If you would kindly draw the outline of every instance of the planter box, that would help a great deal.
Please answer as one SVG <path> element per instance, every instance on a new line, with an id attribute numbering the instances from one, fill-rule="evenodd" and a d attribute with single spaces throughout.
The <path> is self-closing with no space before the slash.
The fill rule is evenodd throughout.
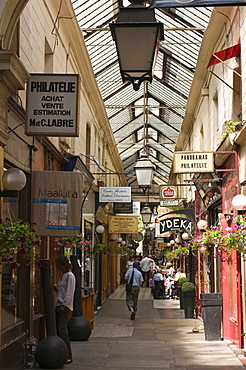
<path id="1" fill-rule="evenodd" d="M 221 333 L 222 311 L 222 293 L 209 293 L 207 294 L 200 294 L 201 303 L 202 307 L 202 313 L 204 324 L 205 340 L 210 341 L 214 341 L 221 340 Z"/>

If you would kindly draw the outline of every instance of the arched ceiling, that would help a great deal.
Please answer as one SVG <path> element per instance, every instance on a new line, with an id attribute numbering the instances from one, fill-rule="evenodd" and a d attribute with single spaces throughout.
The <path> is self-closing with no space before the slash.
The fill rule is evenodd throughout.
<path id="1" fill-rule="evenodd" d="M 173 153 L 185 113 L 190 86 L 194 75 L 198 55 L 204 32 L 209 21 L 212 8 L 161 8 L 155 9 L 156 19 L 164 24 L 164 40 L 160 44 L 154 76 L 152 83 L 142 83 L 138 91 L 134 91 L 130 83 L 123 84 L 120 73 L 115 44 L 110 33 L 109 24 L 117 19 L 120 6 L 122 2 L 126 5 L 127 1 L 113 0 L 72 0 L 73 6 L 86 43 L 91 62 L 100 91 L 105 104 L 106 111 L 113 131 L 118 151 L 122 160 L 128 183 L 134 194 L 139 191 L 133 168 L 143 149 L 147 147 L 150 159 L 156 166 L 154 177 L 154 183 L 158 185 L 167 183 L 172 165 Z"/>

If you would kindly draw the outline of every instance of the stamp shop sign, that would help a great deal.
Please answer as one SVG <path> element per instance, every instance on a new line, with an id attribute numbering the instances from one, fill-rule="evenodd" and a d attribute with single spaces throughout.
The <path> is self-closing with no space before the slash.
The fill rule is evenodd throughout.
<path id="1" fill-rule="evenodd" d="M 28 108 L 28 117 L 26 127 L 26 134 L 32 136 L 38 135 L 57 136 L 78 136 L 77 110 L 78 92 L 78 75 L 60 74 L 31 74 L 28 83 L 28 94 L 27 98 Z"/>

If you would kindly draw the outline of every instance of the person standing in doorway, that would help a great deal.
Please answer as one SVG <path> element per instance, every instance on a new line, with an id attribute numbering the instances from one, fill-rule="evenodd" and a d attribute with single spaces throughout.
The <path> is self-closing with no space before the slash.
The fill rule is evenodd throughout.
<path id="1" fill-rule="evenodd" d="M 141 261 L 140 263 L 141 267 L 141 269 L 143 276 L 144 280 L 146 283 L 146 287 L 149 287 L 149 281 L 151 268 L 153 265 L 154 261 L 149 254 L 149 256 L 146 255 Z"/>
<path id="2" fill-rule="evenodd" d="M 71 265 L 67 257 L 62 254 L 55 259 L 56 267 L 61 272 L 61 276 L 58 284 L 53 288 L 56 292 L 55 303 L 56 313 L 56 317 L 57 335 L 66 343 L 68 351 L 68 360 L 64 363 L 68 364 L 72 363 L 72 354 L 69 335 L 67 325 L 68 320 L 70 311 L 73 311 L 73 305 L 75 286 L 75 277 L 71 270 Z"/>
<path id="3" fill-rule="evenodd" d="M 129 284 L 133 275 L 132 285 L 132 289 L 131 292 L 126 292 L 126 303 L 131 313 L 130 319 L 133 320 L 135 319 L 135 315 L 136 315 L 138 303 L 138 298 L 140 287 L 141 286 L 143 282 L 143 278 L 142 273 L 138 270 L 139 264 L 140 263 L 135 261 L 133 264 L 133 268 L 128 269 L 125 275 L 125 281 L 126 279 Z"/>

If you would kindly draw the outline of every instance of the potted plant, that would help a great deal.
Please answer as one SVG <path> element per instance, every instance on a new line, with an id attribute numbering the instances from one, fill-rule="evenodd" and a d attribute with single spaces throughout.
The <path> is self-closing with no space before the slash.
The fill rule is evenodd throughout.
<path id="1" fill-rule="evenodd" d="M 228 136 L 226 135 L 230 135 L 237 131 L 242 125 L 242 121 L 236 121 L 228 120 L 226 121 L 225 122 L 225 133 L 222 135 L 221 140 L 222 141 Z"/>
<path id="2" fill-rule="evenodd" d="M 190 280 L 186 277 L 183 277 L 179 279 L 178 282 L 179 295 L 180 303 L 180 309 L 184 309 L 184 301 L 182 293 L 182 285 L 185 283 L 189 281 Z"/>
<path id="3" fill-rule="evenodd" d="M 184 302 L 185 318 L 194 318 L 195 300 L 196 293 L 195 292 L 195 285 L 191 282 L 187 281 L 189 282 L 184 282 L 182 285 L 182 291 Z"/>
<path id="4" fill-rule="evenodd" d="M 8 266 L 13 269 L 22 267 L 23 266 L 28 267 L 31 265 L 35 265 L 40 268 L 40 263 L 35 260 L 35 248 L 39 246 L 40 242 L 40 238 L 36 234 L 32 224 L 21 221 L 22 220 L 14 221 L 7 218 L 0 221 L 0 263 L 2 263 L 6 266 Z"/>

